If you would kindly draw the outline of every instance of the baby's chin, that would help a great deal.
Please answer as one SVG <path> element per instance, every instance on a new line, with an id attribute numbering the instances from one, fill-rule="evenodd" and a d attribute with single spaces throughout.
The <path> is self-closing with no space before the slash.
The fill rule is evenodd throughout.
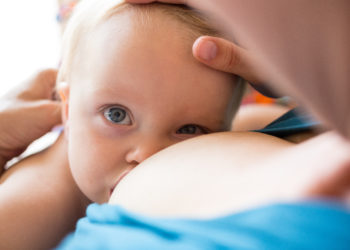
<path id="1" fill-rule="evenodd" d="M 98 193 L 92 193 L 88 191 L 83 189 L 84 188 L 79 187 L 84 196 L 91 202 L 89 203 L 96 203 L 101 204 L 108 203 L 112 193 L 111 190 L 107 190 L 107 187 L 105 190 L 101 191 Z"/>
<path id="2" fill-rule="evenodd" d="M 90 199 L 93 203 L 104 204 L 104 203 L 108 203 L 111 196 L 110 194 L 112 193 L 106 193 L 106 194 L 94 199 Z"/>

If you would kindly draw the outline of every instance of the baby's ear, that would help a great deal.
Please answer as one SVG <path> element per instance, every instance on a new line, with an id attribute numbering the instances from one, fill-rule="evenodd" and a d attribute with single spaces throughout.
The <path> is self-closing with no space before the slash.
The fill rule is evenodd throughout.
<path id="1" fill-rule="evenodd" d="M 66 127 L 69 116 L 68 109 L 69 111 L 69 90 L 70 90 L 69 86 L 67 82 L 61 82 L 58 84 L 57 91 L 58 92 L 62 105 L 62 119 L 64 127 Z"/>

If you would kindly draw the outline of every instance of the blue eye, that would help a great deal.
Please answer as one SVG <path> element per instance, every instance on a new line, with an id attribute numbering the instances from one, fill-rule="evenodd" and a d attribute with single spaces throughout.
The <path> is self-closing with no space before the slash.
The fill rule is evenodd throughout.
<path id="1" fill-rule="evenodd" d="M 130 117 L 125 109 L 118 107 L 109 107 L 104 110 L 104 115 L 106 119 L 113 123 L 125 125 L 129 125 L 131 124 L 131 120 Z"/>
<path id="2" fill-rule="evenodd" d="M 206 134 L 207 132 L 201 127 L 197 125 L 186 125 L 178 129 L 176 133 L 179 134 L 184 134 L 195 135 Z"/>

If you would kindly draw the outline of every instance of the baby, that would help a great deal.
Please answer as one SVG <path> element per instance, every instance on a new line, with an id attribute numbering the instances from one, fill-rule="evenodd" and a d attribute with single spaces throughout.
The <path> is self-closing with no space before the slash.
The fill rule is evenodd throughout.
<path id="1" fill-rule="evenodd" d="M 241 80 L 230 75 L 213 70 L 199 63 L 192 57 L 191 46 L 197 37 L 203 35 L 218 35 L 218 32 L 211 28 L 200 14 L 183 6 L 159 4 L 136 6 L 113 0 L 84 0 L 78 7 L 67 27 L 64 37 L 63 55 L 57 81 L 59 85 L 58 90 L 62 98 L 64 133 L 52 147 L 21 162 L 7 171 L 0 179 L 1 189 L 7 195 L 0 195 L 1 213 L 0 248 L 47 248 L 55 246 L 74 226 L 78 218 L 84 215 L 85 208 L 90 202 L 104 203 L 108 201 L 112 192 L 120 180 L 140 163 L 157 152 L 176 143 L 204 134 L 230 130 L 231 122 L 238 108 L 243 92 L 243 84 Z"/>
<path id="2" fill-rule="evenodd" d="M 63 96 L 63 119 L 65 127 L 70 167 L 75 181 L 84 194 L 92 201 L 100 203 L 107 202 L 114 187 L 123 176 L 145 159 L 164 148 L 180 141 L 204 134 L 229 130 L 232 119 L 242 95 L 242 89 L 230 75 L 211 70 L 199 64 L 192 58 L 191 45 L 197 36 L 217 34 L 196 13 L 185 8 L 159 4 L 147 6 L 135 6 L 119 3 L 121 1 L 87 1 L 82 5 L 73 18 L 64 38 L 64 54 L 61 68 L 58 77 L 58 82 L 66 82 L 68 85 L 60 90 Z"/>

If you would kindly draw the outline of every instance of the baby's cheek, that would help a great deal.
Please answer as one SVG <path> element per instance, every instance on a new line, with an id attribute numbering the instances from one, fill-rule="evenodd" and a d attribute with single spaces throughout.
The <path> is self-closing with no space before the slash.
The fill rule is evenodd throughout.
<path id="1" fill-rule="evenodd" d="M 75 181 L 78 186 L 85 195 L 90 199 L 94 200 L 95 198 L 96 183 L 96 179 L 100 179 L 98 168 L 101 162 L 96 160 L 99 159 L 96 145 L 90 137 L 88 133 L 83 129 L 78 131 L 71 127 L 69 139 L 68 144 L 68 152 L 69 162 L 72 174 Z"/>

